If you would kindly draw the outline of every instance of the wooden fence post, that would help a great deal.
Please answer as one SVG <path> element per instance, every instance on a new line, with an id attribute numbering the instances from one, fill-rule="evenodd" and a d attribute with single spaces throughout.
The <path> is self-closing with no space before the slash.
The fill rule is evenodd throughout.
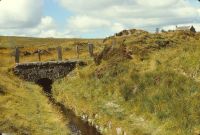
<path id="1" fill-rule="evenodd" d="M 58 57 L 58 61 L 62 61 L 62 47 L 59 46 L 57 49 Z"/>
<path id="2" fill-rule="evenodd" d="M 20 51 L 18 47 L 16 47 L 15 50 L 15 63 L 19 63 Z"/>
<path id="3" fill-rule="evenodd" d="M 94 45 L 92 43 L 88 43 L 88 50 L 91 58 L 92 57 L 94 56 L 93 52 L 94 48 Z"/>
<path id="4" fill-rule="evenodd" d="M 41 50 L 38 49 L 38 60 L 41 61 Z"/>
<path id="5" fill-rule="evenodd" d="M 76 45 L 76 51 L 78 60 L 79 58 L 80 50 L 80 46 L 78 45 Z"/>

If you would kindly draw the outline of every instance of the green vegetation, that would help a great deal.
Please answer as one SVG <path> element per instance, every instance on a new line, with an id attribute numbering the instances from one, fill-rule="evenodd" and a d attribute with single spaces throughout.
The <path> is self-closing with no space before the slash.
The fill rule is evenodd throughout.
<path id="1" fill-rule="evenodd" d="M 48 100 L 42 92 L 41 88 L 32 84 L 25 82 L 24 82 L 9 74 L 1 73 L 0 82 L 0 110 L 1 114 L 0 117 L 0 131 L 2 131 L 7 133 L 28 134 L 67 134 L 67 130 L 64 122 L 63 122 L 61 117 L 59 117 L 59 113 L 55 108 L 54 110 Z"/>
<path id="2" fill-rule="evenodd" d="M 63 118 L 59 109 L 52 105 L 47 97 L 43 91 L 42 88 L 33 83 L 26 82 L 14 76 L 10 69 L 15 66 L 13 54 L 15 47 L 20 47 L 20 62 L 29 62 L 38 61 L 38 55 L 33 53 L 39 49 L 45 50 L 49 53 L 42 54 L 42 61 L 54 60 L 58 59 L 57 58 L 56 46 L 63 46 L 63 51 L 64 59 L 76 58 L 75 47 L 76 43 L 82 43 L 82 48 L 80 56 L 84 58 L 88 55 L 87 48 L 84 44 L 88 42 L 88 40 L 76 39 L 43 39 L 20 37 L 0 37 L 0 95 L 0 132 L 13 133 L 19 134 L 48 135 L 63 135 L 70 134 L 68 127 L 68 122 L 67 118 Z M 89 40 L 89 41 L 98 45 L 101 40 Z M 31 55 L 24 55 L 26 51 Z"/>
<path id="3" fill-rule="evenodd" d="M 199 63 L 200 53 L 199 34 L 194 35 L 194 34 L 186 32 L 172 32 L 170 33 L 154 34 L 142 33 L 138 36 L 118 37 L 117 40 L 118 45 L 109 51 L 105 49 L 101 54 L 102 63 L 99 65 L 92 64 L 85 68 L 77 68 L 76 71 L 65 79 L 57 81 L 54 85 L 54 96 L 61 102 L 74 110 L 79 115 L 88 114 L 91 119 L 98 125 L 101 125 L 103 134 L 116 134 L 116 128 L 120 128 L 128 134 L 138 134 L 136 135 L 153 134 L 165 135 L 173 134 L 188 135 L 199 134 L 200 130 L 200 85 L 199 81 L 200 61 Z M 131 61 L 127 55 L 131 53 L 133 58 Z M 112 128 L 108 129 L 109 122 L 112 122 Z M 106 43 L 111 43 L 110 38 Z M 124 42 L 125 46 L 121 46 L 122 42 Z M 123 50 L 125 48 L 126 52 L 123 54 Z M 137 40 L 141 39 L 142 43 Z"/>
<path id="4" fill-rule="evenodd" d="M 14 76 L 9 70 L 10 67 L 13 67 L 14 62 L 10 56 L 11 50 L 7 49 L 1 49 L 0 52 L 1 59 L 0 64 L 0 132 L 9 133 L 15 133 L 20 135 L 25 134 L 29 134 L 40 135 L 44 134 L 47 135 L 51 134 L 62 135 L 70 133 L 66 125 L 68 121 L 64 121 L 60 114 L 58 110 L 52 106 L 40 87 L 34 84 L 27 82 L 21 80 Z"/>
<path id="5" fill-rule="evenodd" d="M 187 32 L 167 32 L 159 34 L 152 34 L 142 31 L 135 30 L 132 35 L 115 37 L 117 45 L 111 47 L 114 37 L 107 38 L 103 43 L 99 40 L 89 41 L 95 43 L 95 60 L 88 57 L 87 46 L 82 45 L 83 49 L 80 57 L 89 63 L 87 67 L 78 67 L 64 79 L 58 80 L 53 84 L 53 95 L 55 99 L 74 111 L 77 115 L 82 116 L 87 114 L 89 118 L 88 121 L 93 124 L 98 125 L 100 131 L 106 135 L 114 135 L 119 128 L 128 135 L 196 135 L 200 134 L 200 60 L 200 34 Z M 12 67 L 14 62 L 10 55 L 12 51 L 7 45 L 8 41 L 3 38 L 1 38 L 2 43 L 5 47 L 0 50 L 2 61 L 0 61 L 1 68 L 0 77 L 0 110 L 2 115 L 0 115 L 0 129 L 8 131 L 37 134 L 67 134 L 62 118 L 59 118 L 59 112 L 51 106 L 39 87 L 35 85 L 16 78 L 7 69 Z M 64 59 L 76 58 L 74 47 L 78 40 L 54 39 L 46 43 L 46 39 L 32 39 L 28 42 L 22 38 L 20 43 L 25 48 L 21 48 L 21 52 L 28 51 L 32 52 L 38 48 L 48 50 L 48 48 L 55 48 L 57 44 L 63 46 L 64 50 Z M 42 60 L 46 61 L 56 57 L 56 50 L 42 56 Z M 31 55 L 29 56 L 21 56 L 23 62 L 37 60 L 37 56 Z M 37 46 L 29 46 L 28 43 L 32 44 L 37 42 Z M 80 40 L 84 43 L 88 40 Z M 18 45 L 19 39 L 15 40 Z M 42 45 L 43 41 L 47 45 Z"/>

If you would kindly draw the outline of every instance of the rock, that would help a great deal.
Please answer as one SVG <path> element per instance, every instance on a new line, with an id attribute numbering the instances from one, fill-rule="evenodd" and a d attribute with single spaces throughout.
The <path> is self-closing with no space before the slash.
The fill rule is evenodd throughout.
<path id="1" fill-rule="evenodd" d="M 94 126 L 96 127 L 94 128 L 99 129 L 99 126 L 97 125 Z"/>
<path id="2" fill-rule="evenodd" d="M 116 131 L 117 135 L 122 135 L 122 129 L 120 128 L 116 128 Z"/>
<path id="3" fill-rule="evenodd" d="M 103 127 L 99 127 L 99 132 L 102 133 L 104 132 L 104 128 Z"/>
<path id="4" fill-rule="evenodd" d="M 91 121 L 91 125 L 94 126 L 95 124 L 95 122 L 93 121 Z"/>
<path id="5" fill-rule="evenodd" d="M 90 124 L 95 122 L 94 121 L 94 120 L 89 118 L 88 121 Z"/>
<path id="6" fill-rule="evenodd" d="M 131 35 L 131 31 L 129 30 L 124 30 L 120 32 L 115 34 L 115 36 L 122 36 Z"/>
<path id="7" fill-rule="evenodd" d="M 158 40 L 154 42 L 161 48 L 166 47 L 170 44 L 170 41 L 168 40 Z"/>
<path id="8" fill-rule="evenodd" d="M 108 123 L 108 128 L 111 129 L 112 127 L 112 122 L 110 120 Z"/>
<path id="9" fill-rule="evenodd" d="M 38 54 L 39 50 L 36 50 L 32 53 L 34 54 Z"/>
<path id="10" fill-rule="evenodd" d="M 97 115 L 99 114 L 95 114 L 94 118 L 95 116 L 95 119 L 98 119 L 99 116 Z"/>
<path id="11" fill-rule="evenodd" d="M 82 66 L 82 62 L 80 61 L 65 61 L 59 62 L 55 61 L 57 62 L 38 62 L 26 63 L 22 63 L 16 64 L 16 65 L 12 70 L 14 74 L 27 81 L 36 82 L 40 79 L 43 78 L 47 78 L 53 81 L 57 79 L 58 79 L 62 78 L 66 76 L 72 71 L 75 69 L 77 64 L 80 66 Z M 76 111 L 77 110 L 73 111 L 76 112 Z"/>
<path id="12" fill-rule="evenodd" d="M 13 134 L 7 133 L 0 133 L 0 135 L 11 135 Z"/>
<path id="13" fill-rule="evenodd" d="M 140 35 L 144 33 L 148 33 L 148 32 L 141 30 L 133 29 L 129 29 L 131 30 L 124 30 L 120 32 L 115 34 L 115 36 L 119 37 L 120 36 L 129 36 L 134 34 L 135 35 Z M 107 39 L 108 39 L 108 38 L 107 37 Z"/>
<path id="14" fill-rule="evenodd" d="M 41 55 L 45 55 L 50 54 L 50 52 L 46 50 L 36 50 L 32 53 L 34 54 L 38 54 L 40 52 Z"/>
<path id="15" fill-rule="evenodd" d="M 81 117 L 83 121 L 87 121 L 88 120 L 88 116 L 85 114 L 84 113 Z"/>
<path id="16" fill-rule="evenodd" d="M 51 53 L 46 50 L 42 50 L 41 49 L 40 54 L 45 55 L 49 54 Z"/>
<path id="17" fill-rule="evenodd" d="M 26 56 L 30 56 L 32 54 L 30 52 L 26 51 L 22 53 L 24 54 L 22 55 Z"/>

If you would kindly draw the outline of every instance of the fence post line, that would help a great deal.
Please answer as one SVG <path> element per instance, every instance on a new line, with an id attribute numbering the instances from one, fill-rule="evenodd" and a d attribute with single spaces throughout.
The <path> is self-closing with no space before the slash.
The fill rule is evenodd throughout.
<path id="1" fill-rule="evenodd" d="M 41 51 L 42 50 L 38 49 L 38 60 L 41 61 Z"/>
<path id="2" fill-rule="evenodd" d="M 76 51 L 78 60 L 79 59 L 80 49 L 79 45 L 76 45 Z"/>
<path id="3" fill-rule="evenodd" d="M 58 61 L 62 61 L 62 47 L 59 46 L 57 49 L 58 57 Z"/>
<path id="4" fill-rule="evenodd" d="M 20 55 L 20 51 L 18 47 L 16 47 L 15 50 L 15 63 L 19 63 Z"/>
<path id="5" fill-rule="evenodd" d="M 90 57 L 93 57 L 94 55 L 93 50 L 94 52 L 94 45 L 92 43 L 88 43 L 88 49 Z"/>

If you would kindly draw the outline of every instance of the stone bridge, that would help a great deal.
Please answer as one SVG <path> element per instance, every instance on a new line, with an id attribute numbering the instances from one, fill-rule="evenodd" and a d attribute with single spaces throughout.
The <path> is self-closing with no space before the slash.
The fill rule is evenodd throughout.
<path id="1" fill-rule="evenodd" d="M 56 80 L 64 77 L 68 74 L 77 67 L 75 66 L 77 65 L 82 66 L 87 65 L 82 61 L 55 61 L 57 62 L 54 61 L 50 62 L 38 62 L 24 63 L 16 64 L 16 65 L 13 69 L 14 74 L 21 78 L 22 79 L 33 82 L 38 83 L 39 80 L 43 79 L 47 79 L 52 81 L 52 82 Z"/>

